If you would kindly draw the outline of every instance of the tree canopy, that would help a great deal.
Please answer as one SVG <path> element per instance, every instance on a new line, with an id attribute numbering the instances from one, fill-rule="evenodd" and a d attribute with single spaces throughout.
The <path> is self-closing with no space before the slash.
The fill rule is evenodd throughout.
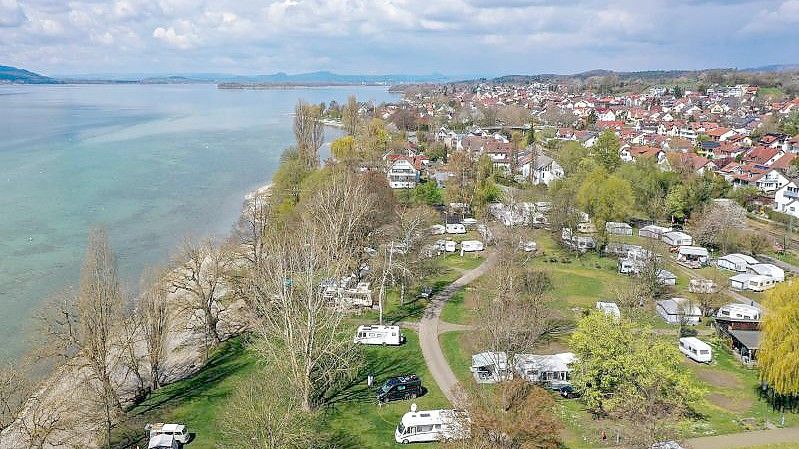
<path id="1" fill-rule="evenodd" d="M 799 282 L 788 282 L 780 285 L 768 292 L 764 305 L 766 311 L 761 324 L 762 334 L 758 360 L 761 380 L 772 388 L 778 395 L 791 396 L 799 395 Z"/>

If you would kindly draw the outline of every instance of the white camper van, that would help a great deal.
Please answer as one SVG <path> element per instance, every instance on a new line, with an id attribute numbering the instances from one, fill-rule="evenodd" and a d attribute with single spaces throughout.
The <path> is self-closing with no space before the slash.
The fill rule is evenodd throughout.
<path id="1" fill-rule="evenodd" d="M 450 223 L 452 224 L 447 224 L 445 229 L 447 234 L 464 234 L 466 233 L 466 229 L 464 225 L 460 223 Z"/>
<path id="2" fill-rule="evenodd" d="M 173 424 L 157 423 L 153 424 L 146 424 L 145 429 L 149 434 L 150 442 L 157 441 L 160 443 L 167 440 L 173 440 L 181 444 L 185 444 L 188 443 L 190 436 L 185 425 L 181 424 Z"/>
<path id="3" fill-rule="evenodd" d="M 480 251 L 484 250 L 484 245 L 481 241 L 473 240 L 467 240 L 461 242 L 461 247 L 463 252 L 469 252 Z"/>
<path id="4" fill-rule="evenodd" d="M 469 433 L 468 426 L 468 417 L 465 412 L 454 410 L 443 410 L 415 411 L 415 404 L 413 404 L 410 412 L 404 414 L 395 431 L 395 442 L 405 444 L 416 442 L 431 442 L 445 440 L 463 439 L 468 437 Z"/>
<path id="5" fill-rule="evenodd" d="M 356 343 L 368 345 L 399 345 L 403 343 L 404 337 L 400 331 L 399 326 L 381 325 L 360 325 L 357 330 L 356 335 L 353 340 Z"/>
<path id="6" fill-rule="evenodd" d="M 712 348 L 706 343 L 695 337 L 684 337 L 679 339 L 679 350 L 688 357 L 697 362 L 702 363 L 710 363 L 712 360 Z"/>

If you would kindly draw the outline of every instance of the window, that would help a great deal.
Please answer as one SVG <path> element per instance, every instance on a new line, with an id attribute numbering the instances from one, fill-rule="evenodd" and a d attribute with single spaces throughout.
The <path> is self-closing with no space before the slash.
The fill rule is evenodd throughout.
<path id="1" fill-rule="evenodd" d="M 433 430 L 433 426 L 432 424 L 430 425 L 425 425 L 417 426 L 417 431 L 421 433 L 422 432 L 430 432 Z"/>

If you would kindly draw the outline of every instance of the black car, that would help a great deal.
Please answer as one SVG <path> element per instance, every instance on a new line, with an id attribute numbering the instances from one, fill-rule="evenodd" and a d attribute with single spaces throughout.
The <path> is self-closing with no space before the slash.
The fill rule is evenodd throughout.
<path id="1" fill-rule="evenodd" d="M 562 397 L 569 399 L 575 398 L 579 397 L 579 394 L 574 390 L 572 386 L 568 385 L 560 386 L 557 390 Z"/>
<path id="2" fill-rule="evenodd" d="M 409 374 L 390 378 L 378 389 L 376 394 L 378 402 L 383 403 L 399 400 L 403 400 L 414 399 L 419 396 L 423 396 L 423 389 L 421 380 L 416 374 Z"/>

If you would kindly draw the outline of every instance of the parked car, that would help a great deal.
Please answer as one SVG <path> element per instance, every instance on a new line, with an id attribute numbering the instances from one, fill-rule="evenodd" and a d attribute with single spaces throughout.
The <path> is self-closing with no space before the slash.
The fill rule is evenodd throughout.
<path id="1" fill-rule="evenodd" d="M 145 429 L 148 433 L 149 438 L 148 449 L 178 449 L 190 441 L 190 435 L 185 425 L 181 424 L 176 424 L 156 423 L 154 424 L 146 424 Z"/>
<path id="2" fill-rule="evenodd" d="M 432 293 L 432 287 L 428 286 L 423 286 L 420 290 L 418 296 L 418 298 L 423 299 L 428 299 L 431 297 Z"/>
<path id="3" fill-rule="evenodd" d="M 569 399 L 571 399 L 579 397 L 579 394 L 575 391 L 571 385 L 562 385 L 564 386 L 560 386 L 557 390 L 562 397 Z"/>
<path id="4" fill-rule="evenodd" d="M 376 396 L 379 403 L 385 403 L 398 400 L 405 400 L 414 399 L 423 394 L 423 389 L 421 380 L 416 374 L 408 374 L 387 379 L 377 390 Z"/>

